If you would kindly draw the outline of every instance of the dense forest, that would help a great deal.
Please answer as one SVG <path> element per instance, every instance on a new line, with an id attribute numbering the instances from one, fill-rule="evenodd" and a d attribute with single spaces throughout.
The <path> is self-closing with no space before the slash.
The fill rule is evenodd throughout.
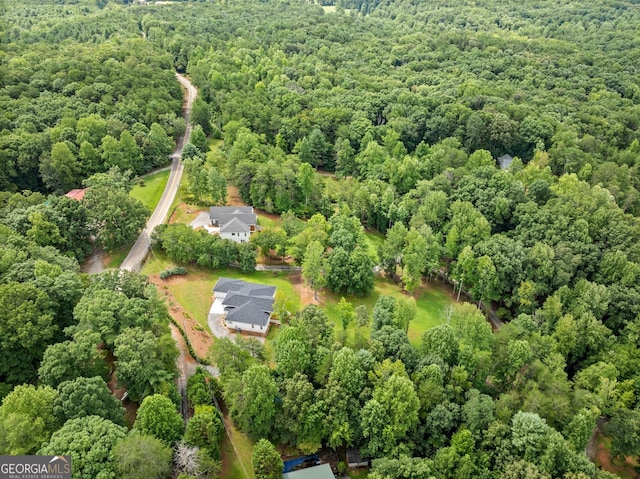
<path id="1" fill-rule="evenodd" d="M 167 477 L 170 460 L 183 477 L 216 477 L 220 470 L 218 442 L 223 429 L 208 386 L 225 402 L 236 426 L 255 440 L 254 465 L 258 479 L 279 478 L 281 470 L 272 444 L 284 444 L 309 453 L 321 447 L 358 447 L 372 459 L 372 479 L 447 478 L 608 478 L 585 456 L 585 447 L 598 423 L 609 436 L 615 460 L 640 454 L 640 221 L 640 52 L 638 4 L 621 0 L 570 2 L 430 1 L 338 1 L 330 9 L 300 1 L 244 1 L 133 5 L 100 0 L 93 2 L 9 2 L 4 15 L 0 86 L 0 236 L 0 381 L 1 385 L 0 430 L 28 432 L 0 437 L 0 453 L 74 453 L 80 477 L 123 477 L 133 474 L 135 458 L 155 450 L 162 466 L 143 477 Z M 142 277 L 112 274 L 90 277 L 77 273 L 94 234 L 106 249 L 128 242 L 143 223 L 145 211 L 126 197 L 133 176 L 165 164 L 184 126 L 176 70 L 188 74 L 200 91 L 192 116 L 199 129 L 185 156 L 190 197 L 210 196 L 224 204 L 221 183 L 233 183 L 244 201 L 270 213 L 282 214 L 283 228 L 266 228 L 250 246 L 297 261 L 314 289 L 326 288 L 347 295 L 367 295 L 373 286 L 372 264 L 363 244 L 364 227 L 386 235 L 378 254 L 382 275 L 395 279 L 409 296 L 426 276 L 443 275 L 506 323 L 495 332 L 473 303 L 454 307 L 447 322 L 427 331 L 417 346 L 406 337 L 412 302 L 382 296 L 371 312 L 341 304 L 342 320 L 371 330 L 353 349 L 340 344 L 320 307 L 301 310 L 279 332 L 271 359 L 255 341 L 218 341 L 211 355 L 221 372 L 220 386 L 202 371 L 189 383 L 192 418 L 184 431 L 176 409 L 175 348 L 167 329 L 167 309 Z M 242 251 L 177 225 L 158 230 L 155 240 L 174 260 L 217 268 L 243 258 Z M 108 367 L 115 359 L 118 381 L 141 406 L 131 433 L 124 426 L 124 413 L 107 390 Z M 61 192 L 90 185 L 86 203 L 59 197 Z M 74 440 L 79 432 L 104 439 L 93 448 Z M 254 264 L 253 248 L 245 247 L 246 270 Z M 206 136 L 223 142 L 208 154 Z M 511 165 L 501 169 L 497 157 L 513 156 Z M 85 390 L 96 399 L 89 404 L 76 392 Z M 210 195 L 198 185 L 215 185 Z"/>

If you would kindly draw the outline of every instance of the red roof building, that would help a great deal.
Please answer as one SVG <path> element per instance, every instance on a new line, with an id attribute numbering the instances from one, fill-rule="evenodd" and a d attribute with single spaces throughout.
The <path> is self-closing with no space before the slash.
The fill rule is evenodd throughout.
<path id="1" fill-rule="evenodd" d="M 74 189 L 65 194 L 65 196 L 80 201 L 84 198 L 87 188 L 83 188 L 85 189 Z"/>

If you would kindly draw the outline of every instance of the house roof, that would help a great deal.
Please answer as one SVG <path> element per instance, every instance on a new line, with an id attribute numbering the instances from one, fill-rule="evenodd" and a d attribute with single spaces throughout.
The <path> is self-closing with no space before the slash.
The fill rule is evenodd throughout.
<path id="1" fill-rule="evenodd" d="M 282 474 L 284 479 L 335 479 L 333 473 L 329 464 L 321 464 L 321 465 L 310 467 L 287 473 Z"/>
<path id="2" fill-rule="evenodd" d="M 234 218 L 229 221 L 225 223 L 220 225 L 220 233 L 227 233 L 231 232 L 242 233 L 251 233 L 251 227 L 237 218 Z"/>
<path id="3" fill-rule="evenodd" d="M 83 188 L 85 189 L 74 189 L 65 194 L 65 196 L 79 201 L 83 199 L 87 190 L 87 188 Z"/>
<path id="4" fill-rule="evenodd" d="M 215 293 L 217 292 L 224 293 L 235 292 L 240 294 L 258 297 L 272 297 L 275 295 L 276 287 L 262 284 L 252 283 L 230 278 L 220 277 L 216 283 L 212 291 Z"/>
<path id="5" fill-rule="evenodd" d="M 501 169 L 505 170 L 510 166 L 513 161 L 513 157 L 509 154 L 505 154 L 497 158 L 498 162 L 500 165 Z"/>
<path id="6" fill-rule="evenodd" d="M 244 281 L 221 277 L 217 282 L 213 289 L 213 293 L 227 293 L 222 302 L 224 309 L 227 313 L 226 320 L 234 322 L 238 322 L 263 326 L 267 326 L 272 311 L 276 287 L 272 286 L 245 282 Z"/>
<path id="7" fill-rule="evenodd" d="M 252 206 L 214 206 L 210 208 L 210 218 L 216 218 L 222 214 L 230 215 L 243 214 L 253 214 L 254 212 Z"/>
<path id="8" fill-rule="evenodd" d="M 259 298 L 241 295 L 237 293 L 230 293 L 223 301 L 224 309 L 227 313 L 226 320 L 229 321 L 266 326 L 269 322 L 270 316 L 273 309 L 273 298 Z"/>

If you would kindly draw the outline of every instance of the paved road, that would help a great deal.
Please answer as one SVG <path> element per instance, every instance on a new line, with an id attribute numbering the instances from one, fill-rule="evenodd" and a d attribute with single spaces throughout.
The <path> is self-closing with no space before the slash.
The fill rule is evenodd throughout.
<path id="1" fill-rule="evenodd" d="M 183 169 L 181 158 L 183 147 L 189 140 L 191 129 L 190 121 L 189 123 L 191 107 L 197 95 L 197 91 L 193 85 L 183 76 L 176 73 L 179 81 L 185 88 L 186 92 L 184 114 L 186 125 L 185 134 L 178 141 L 176 149 L 172 156 L 171 172 L 166 186 L 162 196 L 152 215 L 149 219 L 145 228 L 140 235 L 127 256 L 121 264 L 120 269 L 139 272 L 142 264 L 148 253 L 150 245 L 150 237 L 155 227 L 160 224 L 164 223 L 179 187 Z"/>

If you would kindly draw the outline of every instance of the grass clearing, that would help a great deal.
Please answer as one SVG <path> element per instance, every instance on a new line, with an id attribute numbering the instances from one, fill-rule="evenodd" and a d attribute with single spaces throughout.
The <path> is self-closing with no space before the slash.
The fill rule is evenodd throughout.
<path id="1" fill-rule="evenodd" d="M 133 245 L 129 244 L 121 247 L 107 254 L 105 265 L 105 269 L 118 269 L 128 254 Z"/>
<path id="2" fill-rule="evenodd" d="M 249 437 L 236 428 L 228 416 L 225 416 L 225 423 L 233 441 L 233 445 L 226 434 L 223 438 L 221 444 L 221 454 L 223 465 L 220 477 L 227 479 L 246 479 L 243 470 L 242 464 L 250 479 L 254 479 L 254 473 L 251 460 L 254 444 Z"/>
<path id="3" fill-rule="evenodd" d="M 378 232 L 368 231 L 365 234 L 368 246 L 368 255 L 375 264 L 379 264 L 378 248 L 384 244 L 385 238 L 383 234 Z"/>
<path id="4" fill-rule="evenodd" d="M 409 340 L 415 345 L 419 344 L 423 333 L 428 329 L 444 322 L 444 309 L 453 302 L 446 287 L 439 283 L 430 282 L 424 284 L 418 288 L 415 296 L 417 309 L 416 316 L 409 326 L 408 333 Z M 397 297 L 407 297 L 393 281 L 383 278 L 376 278 L 373 292 L 368 297 L 346 296 L 344 297 L 355 306 L 365 305 L 371 314 L 376 302 L 381 295 Z M 325 299 L 324 308 L 330 321 L 334 326 L 335 337 L 340 339 L 343 329 L 339 316 L 338 303 L 342 295 L 327 292 L 323 295 Z M 347 329 L 346 340 L 346 345 L 353 346 L 355 334 L 357 328 L 356 324 L 350 324 Z M 366 327 L 361 332 L 366 339 L 370 336 L 370 328 Z"/>
<path id="5" fill-rule="evenodd" d="M 351 479 L 366 479 L 368 475 L 369 469 L 370 468 L 359 468 L 355 469 L 351 468 L 348 468 L 346 472 Z"/>
<path id="6" fill-rule="evenodd" d="M 274 219 L 262 214 L 258 214 L 257 221 L 259 226 L 263 228 L 271 228 L 280 227 L 282 223 L 281 219 L 280 218 L 276 219 Z"/>
<path id="7" fill-rule="evenodd" d="M 169 177 L 170 171 L 168 170 L 164 170 L 147 176 L 139 180 L 130 192 L 130 196 L 139 200 L 152 212 L 157 205 L 163 193 Z"/>

